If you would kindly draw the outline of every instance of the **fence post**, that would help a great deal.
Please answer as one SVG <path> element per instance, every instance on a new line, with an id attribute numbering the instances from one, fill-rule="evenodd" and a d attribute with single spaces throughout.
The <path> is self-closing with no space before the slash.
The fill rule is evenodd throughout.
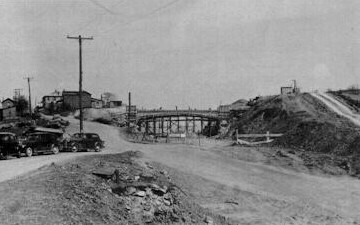
<path id="1" fill-rule="evenodd" d="M 236 129 L 236 141 L 238 141 L 238 129 Z"/>
<path id="2" fill-rule="evenodd" d="M 266 141 L 269 142 L 270 140 L 270 135 L 269 131 L 267 131 L 266 136 Z"/>

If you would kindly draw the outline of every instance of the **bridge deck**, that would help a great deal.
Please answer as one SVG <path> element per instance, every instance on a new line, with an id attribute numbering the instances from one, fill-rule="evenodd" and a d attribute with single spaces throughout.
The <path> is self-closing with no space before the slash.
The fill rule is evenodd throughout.
<path id="1" fill-rule="evenodd" d="M 147 117 L 159 117 L 174 116 L 178 116 L 182 117 L 183 116 L 187 116 L 192 117 L 190 116 L 200 117 L 221 118 L 227 117 L 229 114 L 229 112 L 221 112 L 213 110 L 138 110 L 137 115 L 138 118 Z"/>

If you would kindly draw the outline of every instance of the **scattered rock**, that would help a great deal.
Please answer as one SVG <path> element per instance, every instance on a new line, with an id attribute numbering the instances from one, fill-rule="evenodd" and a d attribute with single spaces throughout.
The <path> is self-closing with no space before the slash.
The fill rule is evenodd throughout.
<path id="1" fill-rule="evenodd" d="M 145 197 L 146 196 L 146 192 L 144 191 L 138 191 L 133 194 L 133 195 L 139 197 Z"/>
<path id="2" fill-rule="evenodd" d="M 97 170 L 92 173 L 93 174 L 102 178 L 107 179 L 113 179 L 115 181 L 114 173 L 115 174 L 113 171 L 105 169 L 100 169 L 102 170 Z"/>
<path id="3" fill-rule="evenodd" d="M 147 167 L 151 169 L 154 169 L 152 168 L 154 167 L 149 164 L 147 164 Z"/>
<path id="4" fill-rule="evenodd" d="M 208 216 L 206 216 L 204 220 L 204 222 L 210 225 L 213 225 L 214 223 L 212 218 Z"/>
<path id="5" fill-rule="evenodd" d="M 172 203 L 168 200 L 164 200 L 164 204 L 167 206 L 170 206 L 171 204 Z"/>
<path id="6" fill-rule="evenodd" d="M 226 200 L 225 203 L 233 204 L 238 205 L 239 205 L 239 203 L 233 200 Z"/>
<path id="7" fill-rule="evenodd" d="M 137 190 L 136 188 L 132 187 L 127 187 L 126 190 L 125 194 L 130 195 L 134 194 Z"/>

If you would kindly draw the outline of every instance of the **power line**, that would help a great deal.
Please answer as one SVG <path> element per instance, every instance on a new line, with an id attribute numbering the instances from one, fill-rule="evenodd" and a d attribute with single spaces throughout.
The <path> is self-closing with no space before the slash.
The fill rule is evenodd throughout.
<path id="1" fill-rule="evenodd" d="M 96 16 L 92 19 L 88 21 L 85 25 L 80 26 L 76 31 L 82 31 L 90 25 L 95 21 L 100 19 L 104 16 L 108 14 L 108 13 L 105 12 L 101 14 Z M 119 2 L 111 7 L 112 8 L 116 7 L 123 4 L 127 2 L 127 0 L 122 0 L 124 1 Z M 114 15 L 119 15 L 119 13 L 114 12 L 113 16 Z"/>
<path id="2" fill-rule="evenodd" d="M 98 7 L 104 10 L 108 13 L 113 14 L 111 15 L 115 15 L 117 14 L 106 7 L 95 0 L 88 0 Z"/>
<path id="3" fill-rule="evenodd" d="M 93 40 L 93 37 L 83 37 L 80 35 L 77 37 L 73 37 L 67 36 L 68 39 L 75 39 L 79 41 L 79 97 L 80 123 L 80 133 L 83 133 L 83 115 L 82 98 L 82 73 L 83 75 L 82 68 L 82 41 L 85 40 Z"/>
<path id="4" fill-rule="evenodd" d="M 124 23 L 119 25 L 121 26 L 125 26 L 142 20 L 156 13 L 173 5 L 180 1 L 181 0 L 175 0 L 171 2 L 163 5 L 155 9 L 148 13 L 137 19 L 132 20 Z M 115 25 L 109 29 L 104 32 L 102 32 L 102 34 L 109 33 L 107 32 L 112 31 Z"/>

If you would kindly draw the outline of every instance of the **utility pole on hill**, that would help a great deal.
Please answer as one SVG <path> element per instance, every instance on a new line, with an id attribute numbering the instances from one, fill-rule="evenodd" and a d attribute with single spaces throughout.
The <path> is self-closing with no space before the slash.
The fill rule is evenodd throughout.
<path id="1" fill-rule="evenodd" d="M 30 116 L 32 115 L 32 111 L 31 96 L 31 88 L 30 81 L 34 78 L 32 77 L 28 77 L 30 76 L 23 78 L 26 79 L 28 83 L 29 98 L 29 110 Z"/>
<path id="2" fill-rule="evenodd" d="M 79 41 L 79 97 L 80 123 L 80 133 L 83 133 L 83 115 L 82 98 L 82 60 L 82 40 L 93 40 L 93 37 L 83 37 L 80 35 L 77 37 L 73 37 L 67 36 L 68 39 L 75 39 Z"/>

